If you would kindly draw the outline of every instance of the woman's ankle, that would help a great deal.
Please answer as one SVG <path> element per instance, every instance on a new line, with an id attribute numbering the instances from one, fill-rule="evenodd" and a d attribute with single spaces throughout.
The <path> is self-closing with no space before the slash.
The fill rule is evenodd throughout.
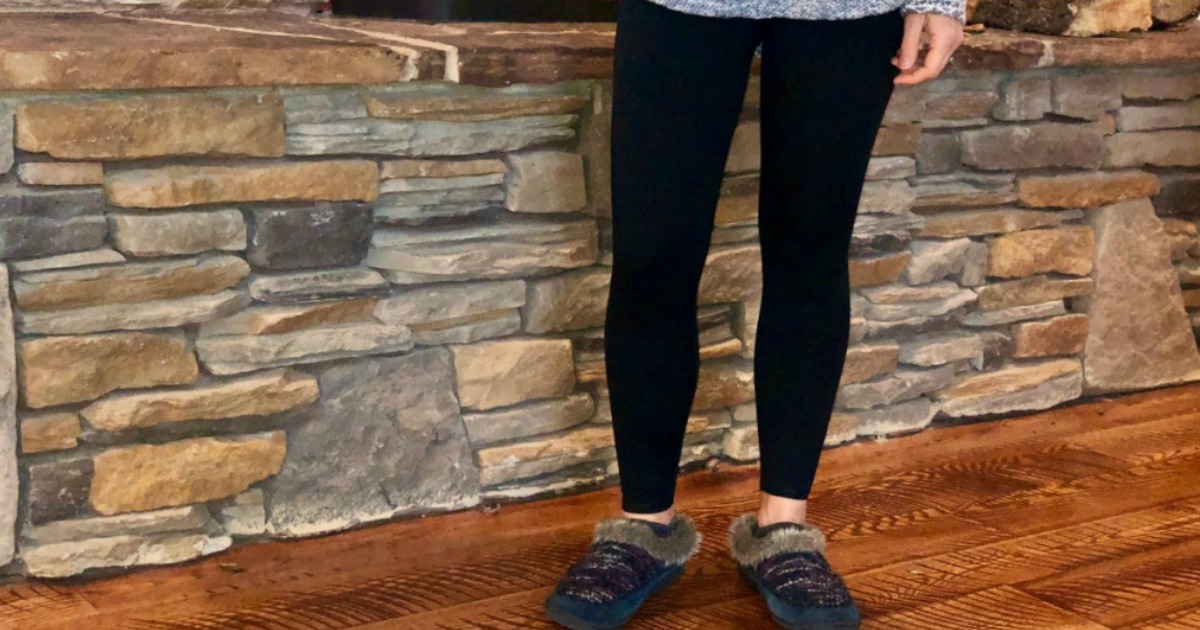
<path id="1" fill-rule="evenodd" d="M 778 496 L 763 492 L 757 516 L 757 521 L 760 526 L 764 527 L 778 523 L 784 522 L 805 523 L 807 514 L 807 499 L 795 499 Z"/>
<path id="2" fill-rule="evenodd" d="M 622 516 L 626 518 L 648 521 L 665 525 L 671 524 L 675 515 L 674 505 L 666 510 L 660 512 L 650 513 L 634 513 L 622 510 Z"/>

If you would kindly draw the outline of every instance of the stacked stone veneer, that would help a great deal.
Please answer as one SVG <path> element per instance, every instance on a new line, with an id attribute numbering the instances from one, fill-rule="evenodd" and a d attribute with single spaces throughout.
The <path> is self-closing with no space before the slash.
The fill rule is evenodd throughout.
<path id="1" fill-rule="evenodd" d="M 0 121 L 0 255 L 3 410 L 0 417 L 0 563 L 11 573 L 58 577 L 96 568 L 176 562 L 219 551 L 241 538 L 303 536 L 409 514 L 473 506 L 488 498 L 526 497 L 614 478 L 615 468 L 603 369 L 602 323 L 609 276 L 607 158 L 608 85 L 600 81 L 487 89 L 426 82 L 391 86 L 116 93 L 8 93 Z M 1125 391 L 1200 378 L 1200 359 L 1183 304 L 1196 307 L 1200 268 L 1195 219 L 1200 211 L 1200 68 L 1036 71 L 961 75 L 897 92 L 875 148 L 853 245 L 853 336 L 829 444 L 919 430 L 937 419 L 977 418 L 1046 408 L 1095 392 Z M 698 304 L 703 364 L 681 463 L 757 458 L 752 363 L 761 274 L 755 224 L 758 157 L 757 102 L 752 88 L 736 137 Z"/>
<path id="2" fill-rule="evenodd" d="M 304 15 L 312 13 L 320 2 L 316 0 L 0 0 L 0 13 L 9 12 L 78 12 L 82 11 L 105 12 L 160 11 L 260 11 L 271 10 Z"/>

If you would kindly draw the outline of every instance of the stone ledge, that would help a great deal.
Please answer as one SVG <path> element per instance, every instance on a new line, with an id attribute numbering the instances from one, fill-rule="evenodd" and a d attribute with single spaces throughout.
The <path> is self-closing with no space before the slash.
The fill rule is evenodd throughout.
<path id="1" fill-rule="evenodd" d="M 611 50 L 615 26 L 610 23 L 511 24 L 507 23 L 430 24 L 399 20 L 324 19 L 293 16 L 179 15 L 14 14 L 0 22 L 0 90 L 95 90 L 389 83 L 412 80 L 443 80 L 486 86 L 609 78 L 612 70 Z M 1193 23 L 1175 30 L 1095 38 L 1073 38 L 1024 34 L 997 30 L 969 33 L 950 68 L 954 70 L 1016 70 L 1054 66 L 1113 66 L 1200 62 L 1200 25 Z"/>

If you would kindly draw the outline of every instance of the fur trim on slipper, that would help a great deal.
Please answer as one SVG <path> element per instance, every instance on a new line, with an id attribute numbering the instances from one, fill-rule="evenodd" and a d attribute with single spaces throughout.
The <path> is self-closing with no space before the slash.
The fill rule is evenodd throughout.
<path id="1" fill-rule="evenodd" d="M 644 521 L 621 517 L 604 520 L 596 524 L 593 538 L 593 542 L 610 541 L 635 545 L 644 549 L 652 556 L 668 565 L 681 565 L 698 551 L 702 537 L 692 519 L 685 515 L 677 513 L 675 517 L 674 530 L 672 534 L 660 538 Z"/>
<path id="2" fill-rule="evenodd" d="M 796 552 L 811 551 L 821 553 L 825 550 L 826 542 L 823 532 L 815 526 L 806 523 L 802 528 L 789 527 L 775 530 L 760 538 L 754 536 L 753 527 L 757 522 L 757 514 L 749 513 L 736 517 L 729 527 L 730 541 L 730 553 L 737 563 L 744 566 L 755 566 L 770 556 L 783 552 Z"/>

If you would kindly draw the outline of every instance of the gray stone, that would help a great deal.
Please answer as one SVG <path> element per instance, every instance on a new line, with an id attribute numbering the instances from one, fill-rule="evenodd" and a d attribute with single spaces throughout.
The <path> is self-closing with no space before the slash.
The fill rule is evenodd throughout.
<path id="1" fill-rule="evenodd" d="M 224 532 L 231 536 L 254 536 L 265 533 L 266 527 L 266 520 L 263 490 L 255 488 L 237 495 L 219 509 L 217 516 Z"/>
<path id="2" fill-rule="evenodd" d="M 55 521 L 25 529 L 21 537 L 26 541 L 42 544 L 123 535 L 135 536 L 159 533 L 208 530 L 215 525 L 206 507 L 200 505 L 185 506 L 115 515 Z"/>
<path id="3" fill-rule="evenodd" d="M 374 214 L 377 221 L 382 223 L 409 224 L 419 224 L 435 219 L 472 217 L 498 206 L 497 202 L 483 201 L 474 201 L 425 205 L 404 205 L 392 202 L 392 195 L 384 195 L 374 203 Z"/>
<path id="4" fill-rule="evenodd" d="M 127 304 L 110 304 L 66 310 L 23 312 L 18 316 L 19 329 L 22 333 L 56 335 L 80 334 L 116 330 L 137 330 L 167 328 L 205 322 L 229 315 L 246 307 L 251 301 L 248 295 L 241 291 L 226 290 L 212 295 L 200 295 L 173 300 L 152 301 Z"/>
<path id="5" fill-rule="evenodd" d="M 232 542 L 228 536 L 211 536 L 201 533 L 169 534 L 134 536 L 124 535 L 45 544 L 22 549 L 21 557 L 30 575 L 43 578 L 59 578 L 71 576 L 96 568 L 170 564 L 182 562 L 228 549 Z"/>
<path id="6" fill-rule="evenodd" d="M 903 179 L 916 175 L 917 169 L 916 160 L 908 156 L 884 156 L 870 158 L 865 180 Z"/>
<path id="7" fill-rule="evenodd" d="M 917 431 L 928 426 L 937 413 L 938 408 L 925 398 L 919 398 L 885 408 L 862 411 L 856 413 L 859 419 L 857 434 L 863 436 L 880 436 Z"/>
<path id="8" fill-rule="evenodd" d="M 505 181 L 505 170 L 502 168 L 501 172 L 440 177 L 420 177 L 385 179 L 380 185 L 380 193 L 418 193 L 464 191 L 471 191 L 478 195 L 481 190 L 490 192 L 499 188 L 503 199 L 503 185 Z M 450 201 L 459 201 L 454 197 L 445 200 Z M 461 200 L 475 200 L 471 198 Z M 438 198 L 437 202 L 444 201 Z"/>
<path id="9" fill-rule="evenodd" d="M 16 352 L 8 270 L 6 266 L 0 264 L 0 338 L 0 567 L 8 564 L 12 559 L 14 552 L 14 538 L 18 513 L 19 493 L 18 467 L 18 428 L 16 407 L 18 398 Z"/>
<path id="10" fill-rule="evenodd" d="M 982 356 L 984 348 L 981 338 L 977 335 L 958 332 L 927 334 L 905 340 L 900 345 L 900 363 L 926 367 L 949 364 L 956 361 L 976 359 Z"/>
<path id="11" fill-rule="evenodd" d="M 1016 201 L 1015 176 L 1011 174 L 966 173 L 956 172 L 947 174 L 923 175 L 913 179 L 913 185 L 917 198 L 915 202 L 915 208 L 957 208 L 971 206 L 987 206 L 1007 204 Z"/>
<path id="12" fill-rule="evenodd" d="M 584 159 L 588 202 L 585 212 L 596 217 L 611 217 L 611 138 L 612 116 L 612 81 L 593 81 L 591 85 L 591 104 L 582 108 L 579 130 L 579 150 Z M 729 158 L 735 160 L 726 167 L 756 167 L 756 163 L 747 164 L 736 160 L 736 156 L 750 154 L 752 160 L 755 149 L 745 149 L 748 143 L 758 146 L 757 134 L 750 135 L 740 126 L 734 136 Z"/>
<path id="13" fill-rule="evenodd" d="M 1066 311 L 1063 300 L 1058 299 L 1040 303 L 1016 306 L 1000 310 L 975 312 L 969 313 L 963 317 L 961 321 L 963 325 L 975 327 L 986 326 L 996 326 L 1021 321 L 1063 315 Z"/>
<path id="14" fill-rule="evenodd" d="M 388 208 L 435 206 L 446 204 L 462 204 L 466 203 L 483 204 L 490 206 L 500 206 L 505 198 L 504 188 L 499 185 L 486 185 L 470 187 L 424 190 L 395 191 L 396 183 L 403 180 L 385 180 L 383 187 L 387 189 L 377 202 Z"/>
<path id="15" fill-rule="evenodd" d="M 382 293 L 386 291 L 387 282 L 379 272 L 363 267 L 353 267 L 342 269 L 307 271 L 294 273 L 251 276 L 249 283 L 250 294 L 256 300 L 269 303 L 299 303 Z"/>
<path id="16" fill-rule="evenodd" d="M 918 287 L 886 286 L 862 290 L 870 302 L 866 310 L 867 319 L 882 321 L 895 321 L 917 317 L 927 318 L 943 315 L 975 302 L 976 294 L 969 289 L 963 289 L 951 282 L 944 281 Z"/>
<path id="17" fill-rule="evenodd" d="M 380 154 L 391 156 L 452 156 L 514 151 L 543 143 L 572 140 L 575 136 L 574 125 L 579 117 L 574 114 L 522 116 L 496 120 L 453 122 L 422 120 L 407 121 L 370 119 L 288 125 L 287 153 L 291 155 Z"/>
<path id="18" fill-rule="evenodd" d="M 109 229 L 104 216 L 105 201 L 99 188 L 89 188 L 44 190 L 20 187 L 10 183 L 0 187 L 0 259 L 31 258 L 98 248 L 103 246 Z"/>
<path id="19" fill-rule="evenodd" d="M 964 287 L 975 287 L 985 283 L 990 251 L 985 243 L 973 241 L 969 245 L 964 255 L 962 268 L 955 279 Z"/>
<path id="20" fill-rule="evenodd" d="M 475 448 L 512 439 L 523 438 L 570 428 L 586 421 L 593 416 L 595 409 L 591 396 L 584 393 L 564 397 L 530 402 L 504 408 L 496 411 L 464 413 L 463 418 L 471 444 Z"/>
<path id="21" fill-rule="evenodd" d="M 1130 99 L 1162 101 L 1167 100 L 1187 100 L 1200 95 L 1200 71 L 1187 71 L 1173 67 L 1121 72 L 1120 83 L 1123 96 Z"/>
<path id="22" fill-rule="evenodd" d="M 911 212 L 905 212 L 897 215 L 886 215 L 861 213 L 856 216 L 850 247 L 850 256 L 874 256 L 903 250 L 911 240 L 911 230 L 919 228 L 923 223 L 923 218 Z"/>
<path id="23" fill-rule="evenodd" d="M 446 350 L 430 348 L 395 357 L 365 359 L 332 367 L 320 376 L 321 401 L 300 413 L 298 421 L 289 431 L 288 456 L 281 471 L 266 482 L 268 531 L 273 535 L 289 537 L 336 531 L 358 524 L 426 510 L 465 508 L 479 503 L 479 478 L 453 388 L 454 379 L 450 354 Z"/>
<path id="24" fill-rule="evenodd" d="M 1049 167 L 1099 168 L 1104 159 L 1105 139 L 1098 128 L 1088 125 L 1053 122 L 1043 122 L 1024 126 L 1006 125 L 967 130 L 961 133 L 964 164 L 985 170 L 1008 170 Z"/>
<path id="25" fill-rule="evenodd" d="M 916 196 L 913 190 L 905 180 L 882 180 L 865 182 L 863 188 L 857 212 L 864 213 L 897 214 L 906 213 L 914 204 Z"/>
<path id="26" fill-rule="evenodd" d="M 1128 106 L 1120 109 L 1117 116 L 1117 128 L 1121 131 L 1133 131 L 1180 127 L 1189 127 L 1200 126 L 1200 101 L 1190 101 L 1189 102 L 1162 104 L 1150 106 Z"/>
<path id="27" fill-rule="evenodd" d="M 1031 411 L 1045 409 L 1079 397 L 1082 393 L 1082 371 L 1076 359 L 1058 359 L 1049 361 L 1011 366 L 994 372 L 987 372 L 967 377 L 951 387 L 935 393 L 933 399 L 939 403 L 941 414 L 952 417 L 984 416 L 1022 411 Z"/>
<path id="28" fill-rule="evenodd" d="M 145 257 L 200 253 L 212 250 L 240 251 L 246 248 L 247 231 L 241 212 L 235 209 L 224 210 L 152 213 L 114 213 L 109 216 L 114 245 L 122 252 L 135 256 Z"/>
<path id="29" fill-rule="evenodd" d="M 946 329 L 954 325 L 955 315 L 951 313 L 937 316 L 917 316 L 887 321 L 867 320 L 867 338 L 892 337 L 903 337 L 930 331 Z"/>
<path id="30" fill-rule="evenodd" d="M 984 346 L 983 356 L 970 362 L 971 367 L 977 371 L 981 372 L 997 370 L 1011 358 L 1014 348 L 1014 339 L 1009 335 L 996 330 L 983 330 L 979 334 Z"/>
<path id="31" fill-rule="evenodd" d="M 1168 217 L 1200 218 L 1200 173 L 1183 172 L 1170 174 L 1164 173 L 1159 175 L 1162 187 L 1161 192 L 1152 199 L 1156 212 L 1159 216 Z"/>
<path id="32" fill-rule="evenodd" d="M 88 512 L 90 489 L 94 468 L 91 458 L 76 458 L 76 459 L 40 462 L 26 465 L 27 483 L 25 490 L 26 513 L 31 524 L 38 525 L 52 521 L 71 518 Z"/>
<path id="33" fill-rule="evenodd" d="M 427 287 L 414 287 L 379 301 L 374 312 L 375 318 L 384 323 L 410 326 L 438 322 L 470 321 L 492 312 L 520 308 L 525 302 L 525 282 L 521 280 L 500 280 L 453 284 L 432 285 Z"/>
<path id="34" fill-rule="evenodd" d="M 546 213 L 569 212 L 581 209 L 587 204 L 583 158 L 580 154 L 558 150 L 546 150 L 506 155 L 506 160 L 509 168 L 505 178 L 506 207 L 515 212 Z"/>
<path id="35" fill-rule="evenodd" d="M 0 175 L 8 173 L 12 168 L 14 164 L 13 114 L 10 108 L 5 105 L 0 105 Z"/>
<path id="36" fill-rule="evenodd" d="M 1089 393 L 1139 390 L 1200 379 L 1200 353 L 1185 310 L 1177 273 L 1171 263 L 1167 236 L 1149 200 L 1140 199 L 1115 203 L 1092 211 L 1089 215 L 1096 238 L 1093 294 L 1079 300 L 1080 307 L 1089 317 L 1083 360 L 1085 387 Z"/>
<path id="37" fill-rule="evenodd" d="M 202 337 L 196 341 L 196 351 L 201 361 L 211 373 L 219 375 L 237 374 L 272 367 L 323 362 L 338 359 L 409 350 L 413 346 L 412 333 L 407 327 L 382 324 L 355 323 L 306 329 L 293 332 L 271 335 L 239 335 Z"/>
<path id="38" fill-rule="evenodd" d="M 125 256 L 110 248 L 97 249 L 14 262 L 10 263 L 11 269 L 23 273 L 37 271 L 86 266 L 121 263 L 126 261 Z"/>
<path id="39" fill-rule="evenodd" d="M 1118 109 L 1122 103 L 1119 83 L 1114 76 L 1100 73 L 1091 73 L 1082 75 L 1060 74 L 1052 78 L 1053 90 L 1052 111 L 1062 116 L 1092 121 L 1100 120 L 1108 111 Z"/>
<path id="40" fill-rule="evenodd" d="M 286 94 L 283 97 L 284 112 L 287 125 L 329 122 L 338 120 L 357 119 L 364 119 L 368 117 L 368 113 L 356 91 L 347 90 L 338 92 Z"/>
<path id="41" fill-rule="evenodd" d="M 921 240 L 911 243 L 912 256 L 903 273 L 905 280 L 911 284 L 922 284 L 935 281 L 959 273 L 962 269 L 972 242 L 968 237 L 949 240 Z"/>
<path id="42" fill-rule="evenodd" d="M 487 319 L 474 320 L 452 325 L 443 326 L 439 323 L 432 326 L 416 325 L 411 327 L 414 344 L 424 346 L 433 345 L 464 344 L 487 339 L 511 335 L 521 331 L 521 316 L 519 310 L 513 309 L 496 315 L 492 315 Z"/>
<path id="43" fill-rule="evenodd" d="M 1052 110 L 1052 92 L 1051 83 L 1048 78 L 1014 78 L 1000 85 L 999 98 L 993 109 L 992 114 L 997 120 L 1008 121 L 1022 121 L 1039 119 Z"/>
<path id="44" fill-rule="evenodd" d="M 947 173 L 955 170 L 961 166 L 961 150 L 957 135 L 952 133 L 924 133 L 919 140 L 916 159 L 917 163 L 917 170 L 922 174 L 932 174 Z"/>
<path id="45" fill-rule="evenodd" d="M 377 230 L 372 239 L 372 247 L 366 262 L 369 266 L 386 270 L 389 281 L 396 284 L 412 284 L 443 280 L 462 280 L 508 278 L 585 266 L 595 263 L 599 255 L 597 226 L 593 219 L 538 221 L 507 219 L 479 226 L 419 229 L 401 228 Z"/>
<path id="46" fill-rule="evenodd" d="M 524 310 L 525 330 L 536 333 L 554 331 L 573 330 L 603 325 L 609 289 L 610 273 L 607 269 L 587 268 L 557 274 L 545 279 L 532 279 L 527 282 L 527 296 Z"/>
<path id="47" fill-rule="evenodd" d="M 931 368 L 909 367 L 901 367 L 891 374 L 878 379 L 845 386 L 839 391 L 837 402 L 839 408 L 853 410 L 884 406 L 911 399 L 929 392 L 947 387 L 953 382 L 956 372 L 956 366 L 951 363 Z"/>
<path id="48" fill-rule="evenodd" d="M 250 212 L 252 226 L 247 256 L 251 264 L 261 269 L 286 270 L 357 265 L 365 257 L 372 230 L 371 204 L 354 202 L 340 203 L 318 202 L 311 206 L 295 207 L 254 208 Z"/>
<path id="49" fill-rule="evenodd" d="M 1104 166 L 1113 167 L 1141 166 L 1145 165 L 1163 167 L 1191 167 L 1200 166 L 1200 130 L 1188 129 L 1172 129 L 1168 130 L 1129 132 L 1120 132 L 1105 138 L 1107 152 Z"/>

